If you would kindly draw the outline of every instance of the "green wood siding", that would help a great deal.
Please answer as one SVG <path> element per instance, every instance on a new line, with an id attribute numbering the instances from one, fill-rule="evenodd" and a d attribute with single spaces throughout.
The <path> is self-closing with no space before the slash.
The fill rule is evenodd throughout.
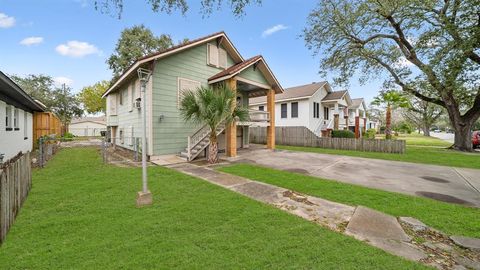
<path id="1" fill-rule="evenodd" d="M 254 70 L 252 65 L 250 67 L 246 69 L 239 74 L 240 77 L 257 82 L 258 83 L 269 85 L 269 84 L 263 75 L 258 69 Z"/>
<path id="2" fill-rule="evenodd" d="M 153 76 L 153 155 L 171 154 L 175 154 L 184 150 L 187 144 L 187 137 L 195 132 L 199 128 L 192 124 L 184 122 L 180 115 L 177 104 L 178 78 L 182 78 L 197 81 L 206 87 L 208 84 L 207 79 L 223 69 L 213 67 L 207 65 L 207 44 L 203 44 L 174 55 L 161 59 L 156 63 Z M 235 64 L 229 55 L 226 63 L 230 66 Z M 160 120 L 161 115 L 165 116 Z"/>

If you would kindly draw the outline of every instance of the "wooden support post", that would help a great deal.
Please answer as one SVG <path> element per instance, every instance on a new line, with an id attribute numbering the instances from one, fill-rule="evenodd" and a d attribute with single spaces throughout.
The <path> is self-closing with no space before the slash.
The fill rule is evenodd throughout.
<path id="1" fill-rule="evenodd" d="M 236 133 L 237 129 L 235 121 L 233 121 L 233 122 L 226 126 L 226 132 L 225 130 L 226 140 L 226 156 L 229 157 L 236 157 L 237 155 L 237 147 L 236 143 L 237 143 Z M 236 86 L 237 82 L 235 78 L 233 78 L 228 80 L 227 84 L 230 89 L 234 92 L 236 97 Z M 232 105 L 232 110 L 235 108 L 236 104 L 236 100 L 235 100 Z"/>
<path id="2" fill-rule="evenodd" d="M 367 118 L 365 118 L 367 117 L 363 118 L 364 122 L 363 132 L 366 132 L 367 126 Z"/>
<path id="3" fill-rule="evenodd" d="M 270 149 L 275 149 L 275 92 L 273 89 L 269 89 L 267 93 L 267 110 L 269 113 L 269 125 L 267 128 L 267 148 Z"/>
<path id="4" fill-rule="evenodd" d="M 339 115 L 340 114 L 336 113 L 334 115 L 334 130 L 338 130 L 339 128 Z"/>
<path id="5" fill-rule="evenodd" d="M 355 116 L 355 138 L 359 138 L 360 136 L 359 118 L 359 116 Z"/>

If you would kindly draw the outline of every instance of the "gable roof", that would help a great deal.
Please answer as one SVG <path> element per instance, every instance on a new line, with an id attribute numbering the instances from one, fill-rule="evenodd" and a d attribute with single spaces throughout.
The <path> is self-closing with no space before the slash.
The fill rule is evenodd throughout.
<path id="1" fill-rule="evenodd" d="M 312 96 L 320 89 L 324 86 L 328 86 L 327 91 L 330 89 L 326 80 L 321 82 L 316 82 L 304 85 L 297 86 L 285 89 L 284 92 L 275 96 L 275 102 L 292 99 L 299 99 L 308 98 Z M 266 96 L 261 96 L 263 97 L 251 98 L 250 101 L 250 105 L 266 103 Z"/>
<path id="2" fill-rule="evenodd" d="M 261 55 L 257 55 L 232 66 L 216 74 L 208 79 L 208 83 L 213 83 L 224 80 L 229 79 L 237 75 L 246 69 L 253 65 L 255 67 L 259 64 L 258 68 L 268 82 L 272 85 L 274 90 L 275 90 L 276 94 L 280 94 L 284 91 L 280 84 L 274 75 Z"/>
<path id="3" fill-rule="evenodd" d="M 217 42 L 222 44 L 229 53 L 232 58 L 236 63 L 244 61 L 243 58 L 230 40 L 225 33 L 224 31 L 219 32 L 208 35 L 201 38 L 195 39 L 179 45 L 175 46 L 169 48 L 140 58 L 136 60 L 102 96 L 104 97 L 119 87 L 123 81 L 129 77 L 131 77 L 133 72 L 138 68 L 156 60 L 182 51 L 213 40 L 217 40 Z M 137 76 L 135 74 L 132 76 Z"/>
<path id="4" fill-rule="evenodd" d="M 19 108 L 26 111 L 38 111 L 42 112 L 46 109 L 38 103 L 13 81 L 7 76 L 2 72 L 0 70 L 0 100 L 2 100 L 9 104 Z"/>
<path id="5" fill-rule="evenodd" d="M 342 90 L 338 91 L 334 91 L 327 94 L 322 100 L 323 101 L 336 100 L 341 99 L 346 95 L 348 91 L 346 90 Z"/>
<path id="6" fill-rule="evenodd" d="M 348 107 L 352 108 L 350 109 L 355 109 L 360 107 L 364 102 L 364 99 L 362 98 L 354 98 L 356 99 L 352 99 L 352 105 Z"/>

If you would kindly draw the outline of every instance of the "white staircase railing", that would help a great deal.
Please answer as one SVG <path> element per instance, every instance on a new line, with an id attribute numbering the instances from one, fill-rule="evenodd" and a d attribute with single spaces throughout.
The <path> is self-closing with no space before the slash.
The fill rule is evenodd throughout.
<path id="1" fill-rule="evenodd" d="M 191 161 L 197 157 L 209 144 L 210 146 L 210 140 L 209 136 L 211 132 L 210 126 L 204 125 L 199 129 L 192 135 L 187 137 L 187 147 L 185 152 L 181 152 L 181 156 L 186 158 L 188 162 Z M 216 129 L 217 136 L 225 130 L 225 125 L 223 121 Z"/>

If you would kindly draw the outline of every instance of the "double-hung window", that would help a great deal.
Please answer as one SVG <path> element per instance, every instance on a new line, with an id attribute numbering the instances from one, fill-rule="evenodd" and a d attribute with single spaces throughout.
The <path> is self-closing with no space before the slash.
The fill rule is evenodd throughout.
<path id="1" fill-rule="evenodd" d="M 324 107 L 324 118 L 325 120 L 329 120 L 329 108 L 328 107 Z"/>
<path id="2" fill-rule="evenodd" d="M 294 118 L 298 118 L 298 102 L 292 102 L 291 105 L 291 117 Z"/>
<path id="3" fill-rule="evenodd" d="M 287 103 L 283 103 L 282 105 L 281 103 L 281 118 L 287 118 L 288 111 L 286 110 L 288 110 L 287 107 Z"/>
<path id="4" fill-rule="evenodd" d="M 10 105 L 6 105 L 6 111 L 5 109 L 6 114 L 5 119 L 5 123 L 6 131 L 11 131 L 12 129 L 12 114 L 11 107 Z"/>
<path id="5" fill-rule="evenodd" d="M 19 125 L 19 110 L 18 108 L 14 108 L 13 118 L 13 122 L 14 130 L 20 130 Z"/>
<path id="6" fill-rule="evenodd" d="M 316 118 L 320 118 L 319 116 L 320 104 L 316 102 L 313 102 L 313 117 Z"/>

